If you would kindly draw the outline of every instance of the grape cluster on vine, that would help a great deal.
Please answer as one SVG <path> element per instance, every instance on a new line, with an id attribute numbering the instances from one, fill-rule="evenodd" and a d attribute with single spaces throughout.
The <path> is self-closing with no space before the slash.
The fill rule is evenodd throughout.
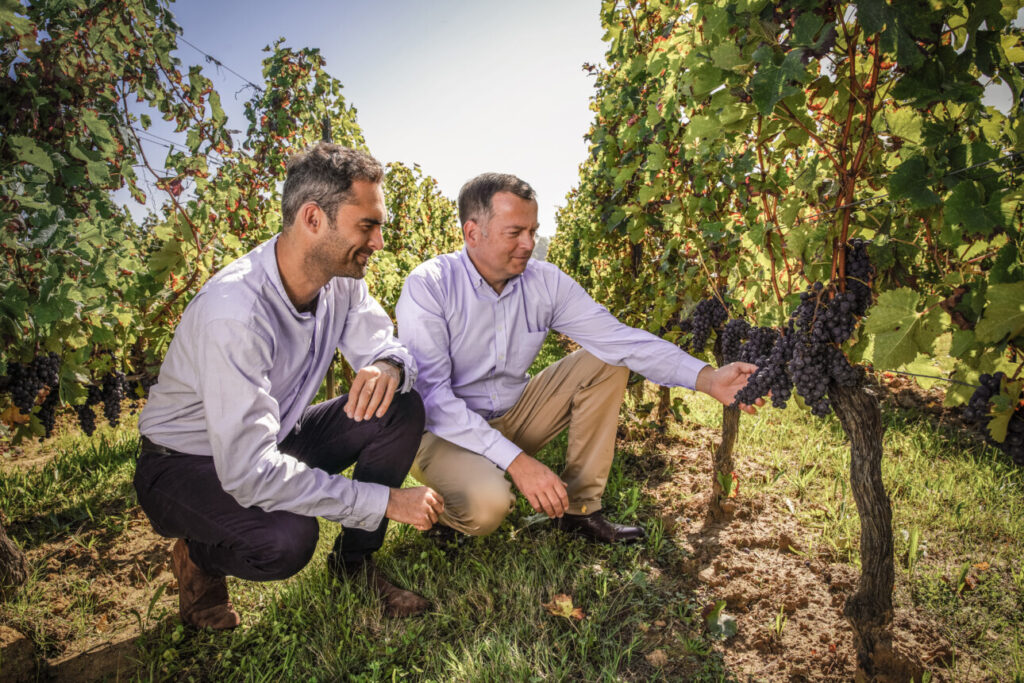
<path id="1" fill-rule="evenodd" d="M 127 384 L 124 373 L 119 371 L 113 371 L 104 378 L 101 387 L 101 397 L 104 415 L 112 426 L 118 426 L 120 417 L 122 404 L 125 397 Z"/>
<path id="2" fill-rule="evenodd" d="M 719 296 L 713 297 L 700 301 L 687 321 L 687 326 L 691 332 L 691 339 L 690 348 L 693 353 L 699 352 L 704 349 L 712 331 L 719 329 L 728 318 L 728 312 Z"/>
<path id="3" fill-rule="evenodd" d="M 1006 377 L 1004 373 L 999 372 L 992 374 L 982 374 L 979 379 L 980 385 L 973 393 L 963 411 L 964 421 L 983 425 L 987 440 L 1001 450 L 1017 465 L 1024 466 L 1024 409 L 1018 404 L 1008 422 L 1005 439 L 1001 443 L 993 440 L 986 426 L 990 416 L 989 406 L 993 397 L 999 394 L 1003 381 Z"/>
<path id="4" fill-rule="evenodd" d="M 738 360 L 743 341 L 747 338 L 751 328 L 750 324 L 743 319 L 737 318 L 726 323 L 720 334 L 722 357 L 726 363 Z"/>
<path id="5" fill-rule="evenodd" d="M 752 348 L 745 357 L 741 346 L 738 359 L 757 364 L 759 369 L 750 377 L 746 386 L 736 396 L 737 403 L 752 404 L 758 399 L 771 394 L 773 406 L 784 407 L 795 389 L 815 416 L 823 417 L 832 410 L 827 394 L 831 385 L 846 387 L 855 386 L 863 380 L 863 369 L 850 364 L 840 346 L 852 336 L 859 316 L 865 313 L 871 302 L 871 280 L 873 273 L 864 240 L 852 240 L 844 251 L 847 287 L 845 291 L 816 282 L 800 296 L 800 303 L 790 316 L 783 332 L 772 337 L 756 328 L 747 331 L 748 341 L 744 346 L 752 346 L 756 332 L 758 349 Z M 765 343 L 770 339 L 774 340 L 770 353 L 764 354 Z"/>
<path id="6" fill-rule="evenodd" d="M 2 382 L 11 397 L 12 402 L 23 414 L 28 415 L 36 404 L 40 391 L 46 388 L 56 390 L 59 380 L 60 359 L 54 352 L 38 356 L 26 364 L 14 362 L 8 364 L 7 373 Z"/>

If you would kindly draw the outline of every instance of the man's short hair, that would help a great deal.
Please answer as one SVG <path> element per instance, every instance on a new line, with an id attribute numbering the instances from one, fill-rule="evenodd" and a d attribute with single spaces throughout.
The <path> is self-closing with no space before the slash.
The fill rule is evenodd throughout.
<path id="1" fill-rule="evenodd" d="M 365 152 L 326 142 L 320 142 L 289 159 L 287 167 L 287 175 L 282 192 L 282 225 L 286 229 L 292 225 L 301 206 L 310 201 L 315 202 L 325 213 L 333 223 L 337 207 L 351 198 L 351 188 L 354 181 L 383 182 L 384 171 L 380 162 Z"/>
<path id="2" fill-rule="evenodd" d="M 461 188 L 458 198 L 459 221 L 463 226 L 468 220 L 473 220 L 479 223 L 485 223 L 490 217 L 493 211 L 492 202 L 494 195 L 500 192 L 509 192 L 525 200 L 536 201 L 536 193 L 529 184 L 512 174 L 494 173 L 483 173 L 468 181 Z"/>

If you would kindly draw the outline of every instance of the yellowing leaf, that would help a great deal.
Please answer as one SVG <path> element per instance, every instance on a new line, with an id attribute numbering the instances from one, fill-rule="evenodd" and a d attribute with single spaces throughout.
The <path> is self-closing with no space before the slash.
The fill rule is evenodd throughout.
<path id="1" fill-rule="evenodd" d="M 569 595 L 563 594 L 554 595 L 549 603 L 542 603 L 542 606 L 547 609 L 550 614 L 569 619 L 581 620 L 586 616 L 580 607 L 574 607 L 572 599 Z"/>

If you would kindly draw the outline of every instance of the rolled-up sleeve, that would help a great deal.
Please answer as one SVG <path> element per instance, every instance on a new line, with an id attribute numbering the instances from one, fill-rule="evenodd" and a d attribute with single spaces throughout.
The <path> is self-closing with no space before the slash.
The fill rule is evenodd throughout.
<path id="1" fill-rule="evenodd" d="M 401 341 L 419 361 L 419 374 L 415 385 L 424 402 L 427 429 L 435 435 L 487 458 L 504 470 L 523 450 L 488 424 L 484 418 L 469 408 L 465 401 L 456 395 L 452 387 L 452 360 L 450 354 L 450 332 L 443 311 L 443 298 L 439 283 L 427 277 L 412 275 L 406 279 L 396 310 Z"/>
<path id="2" fill-rule="evenodd" d="M 695 389 L 697 375 L 708 363 L 693 357 L 674 344 L 644 330 L 627 326 L 619 321 L 604 307 L 599 304 L 576 282 L 562 271 L 552 268 L 554 297 L 554 307 L 551 324 L 553 329 L 568 336 L 599 359 L 611 365 L 624 366 L 658 384 L 666 386 L 678 386 Z"/>
<path id="3" fill-rule="evenodd" d="M 202 400 L 216 471 L 224 489 L 244 507 L 256 506 L 268 512 L 282 510 L 308 516 L 320 516 L 348 527 L 375 529 L 384 516 L 390 491 L 385 485 L 353 480 L 308 466 L 277 448 L 277 436 L 280 429 L 280 408 L 270 391 L 269 371 L 272 364 L 272 345 L 243 323 L 219 319 L 204 326 L 194 338 L 203 352 L 194 355 L 199 394 Z"/>

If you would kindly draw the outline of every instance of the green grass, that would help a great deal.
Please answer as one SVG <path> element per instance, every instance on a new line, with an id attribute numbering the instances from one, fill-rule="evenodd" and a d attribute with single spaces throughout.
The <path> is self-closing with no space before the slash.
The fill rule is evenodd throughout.
<path id="1" fill-rule="evenodd" d="M 385 619 L 380 603 L 357 584 L 330 585 L 323 563 L 338 527 L 322 521 L 318 554 L 302 572 L 286 581 L 261 584 L 229 579 L 232 598 L 243 616 L 243 627 L 229 633 L 198 633 L 182 628 L 155 582 L 152 603 L 137 606 L 144 633 L 137 641 L 141 680 L 427 680 L 431 681 L 554 680 L 735 680 L 703 625 L 695 578 L 679 573 L 684 543 L 663 528 L 652 499 L 645 493 L 645 468 L 633 444 L 620 442 L 623 455 L 615 460 L 604 504 L 617 521 L 645 523 L 649 535 L 642 545 L 607 548 L 564 536 L 536 518 L 524 499 L 496 534 L 446 547 L 406 526 L 393 525 L 378 561 L 395 579 L 429 597 L 434 608 L 424 617 L 406 620 Z M 1024 680 L 1024 494 L 1024 473 L 985 448 L 918 415 L 890 407 L 886 411 L 884 478 L 893 501 L 897 572 L 897 608 L 921 608 L 961 652 L 966 652 L 998 680 Z M 847 481 L 848 452 L 836 419 L 817 420 L 793 407 L 742 418 L 736 461 L 756 464 L 753 480 L 741 482 L 741 497 L 766 492 L 791 507 L 811 542 L 801 553 L 857 565 L 859 522 Z M 131 487 L 135 438 L 125 428 L 90 439 L 68 439 L 54 462 L 32 471 L 0 474 L 0 496 L 12 536 L 27 549 L 60 537 L 102 548 L 115 541 L 136 503 Z M 58 650 L 53 633 L 42 627 L 52 600 L 35 577 L 0 612 L 0 620 L 31 634 L 47 653 Z M 87 632 L 97 613 L 86 586 L 69 582 L 69 635 Z M 681 437 L 698 425 L 717 426 L 721 409 L 709 400 L 680 392 L 691 409 L 686 424 L 670 426 L 668 438 Z M 563 592 L 586 614 L 581 621 L 550 615 L 542 605 Z M 540 458 L 556 466 L 565 447 L 564 434 L 541 453 Z M 982 675 L 956 662 L 946 676 L 970 681 Z M 644 658 L 655 647 L 667 652 L 669 663 L 660 669 Z M 554 357 L 559 351 L 549 344 L 544 353 Z M 965 564 L 969 581 L 959 581 Z"/>

